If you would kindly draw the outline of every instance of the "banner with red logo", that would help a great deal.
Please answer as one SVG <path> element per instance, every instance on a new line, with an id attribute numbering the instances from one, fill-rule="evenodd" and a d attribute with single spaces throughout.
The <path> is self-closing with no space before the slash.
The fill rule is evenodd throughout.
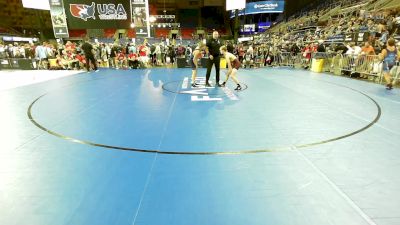
<path id="1" fill-rule="evenodd" d="M 130 0 L 64 0 L 64 5 L 66 12 L 68 24 L 69 28 L 76 29 L 101 29 L 106 28 L 129 29 L 131 21 L 130 4 Z"/>

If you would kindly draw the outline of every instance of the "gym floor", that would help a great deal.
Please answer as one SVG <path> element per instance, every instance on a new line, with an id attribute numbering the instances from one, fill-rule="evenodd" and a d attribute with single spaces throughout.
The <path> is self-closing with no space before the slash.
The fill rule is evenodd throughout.
<path id="1" fill-rule="evenodd" d="M 97 73 L 83 73 L 25 86 L 0 91 L 1 122 L 0 163 L 0 225 L 210 225 L 319 225 L 323 224 L 340 225 L 400 225 L 400 93 L 398 89 L 387 91 L 382 85 L 341 77 L 286 68 L 239 69 L 238 77 L 245 89 L 237 93 L 231 80 L 225 88 L 190 88 L 191 69 L 120 70 L 104 69 Z M 205 70 L 200 68 L 198 82 L 204 83 Z"/>

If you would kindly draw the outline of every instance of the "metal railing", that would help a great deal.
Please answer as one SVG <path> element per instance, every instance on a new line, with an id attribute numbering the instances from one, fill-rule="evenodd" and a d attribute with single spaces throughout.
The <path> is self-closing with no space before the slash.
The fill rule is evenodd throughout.
<path id="1" fill-rule="evenodd" d="M 321 68 L 322 66 L 321 72 L 332 73 L 336 75 L 352 76 L 353 74 L 357 74 L 363 77 L 368 77 L 368 79 L 375 82 L 382 83 L 383 79 L 383 63 L 378 55 L 355 55 L 331 53 L 301 53 L 295 54 L 288 52 L 282 52 L 274 54 L 270 54 L 269 57 L 271 63 L 266 64 L 270 66 L 280 66 L 297 68 L 312 69 L 312 61 L 317 59 L 322 60 Z M 399 64 L 391 70 L 392 78 L 396 80 L 400 80 L 400 65 Z"/>

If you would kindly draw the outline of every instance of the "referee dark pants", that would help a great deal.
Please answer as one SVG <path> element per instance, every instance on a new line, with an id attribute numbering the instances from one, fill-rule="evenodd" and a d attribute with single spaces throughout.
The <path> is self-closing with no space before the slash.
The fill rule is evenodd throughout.
<path id="1" fill-rule="evenodd" d="M 219 57 L 214 57 L 213 60 L 209 59 L 207 61 L 207 67 L 206 80 L 206 84 L 210 83 L 209 82 L 210 75 L 211 73 L 212 67 L 215 63 L 216 75 L 216 82 L 217 86 L 219 84 L 220 76 L 220 57 L 218 56 Z"/>
<path id="2" fill-rule="evenodd" d="M 87 71 L 90 71 L 90 63 L 91 61 L 94 67 L 94 71 L 95 70 L 99 69 L 97 67 L 97 63 L 95 59 L 93 54 L 88 54 L 90 55 L 85 55 L 86 61 L 86 65 Z"/>

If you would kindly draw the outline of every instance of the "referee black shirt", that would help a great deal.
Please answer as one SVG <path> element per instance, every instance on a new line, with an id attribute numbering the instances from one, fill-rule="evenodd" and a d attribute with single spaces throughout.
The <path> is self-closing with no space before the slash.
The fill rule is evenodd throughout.
<path id="1" fill-rule="evenodd" d="M 207 40 L 206 46 L 208 47 L 209 53 L 211 55 L 215 58 L 215 57 L 219 57 L 220 55 L 220 50 L 221 44 L 219 39 L 216 39 L 218 40 L 211 38 L 213 39 Z"/>
<path id="2" fill-rule="evenodd" d="M 91 55 L 93 55 L 93 51 L 92 53 L 93 47 L 90 43 L 86 42 L 81 46 L 81 47 L 84 52 L 84 53 L 86 56 Z"/>

